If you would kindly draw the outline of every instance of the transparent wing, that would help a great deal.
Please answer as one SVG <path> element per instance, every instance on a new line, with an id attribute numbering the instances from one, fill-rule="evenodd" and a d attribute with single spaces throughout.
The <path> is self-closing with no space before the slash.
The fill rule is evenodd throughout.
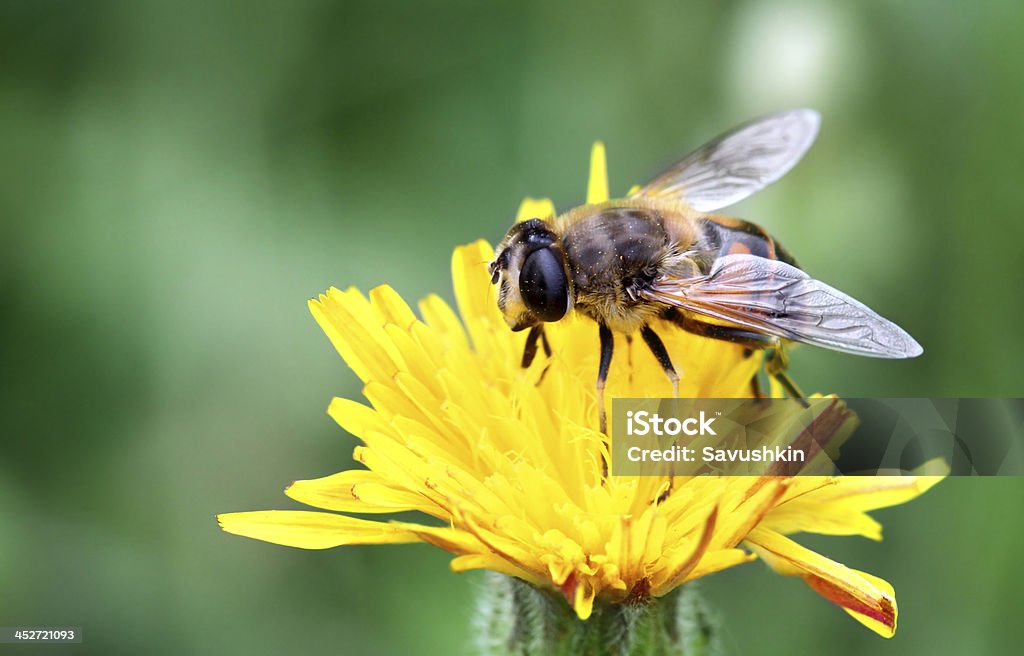
<path id="1" fill-rule="evenodd" d="M 808 108 L 781 113 L 755 120 L 718 137 L 689 155 L 633 194 L 676 199 L 701 212 L 711 212 L 737 203 L 780 178 L 798 162 L 813 142 L 817 134 L 820 122 L 820 114 Z"/>
<path id="2" fill-rule="evenodd" d="M 920 355 L 924 350 L 908 333 L 851 297 L 809 276 L 801 270 L 788 264 L 751 255 L 729 255 L 716 260 L 708 275 L 689 279 L 665 277 L 656 281 L 651 289 L 641 293 L 648 300 L 671 305 L 691 312 L 726 321 L 751 330 L 847 353 L 884 358 L 908 358 Z"/>

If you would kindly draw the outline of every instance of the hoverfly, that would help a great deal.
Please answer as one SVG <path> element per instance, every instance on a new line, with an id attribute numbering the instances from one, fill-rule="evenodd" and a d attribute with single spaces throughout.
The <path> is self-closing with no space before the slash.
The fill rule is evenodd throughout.
<path id="1" fill-rule="evenodd" d="M 690 154 L 626 198 L 577 207 L 555 218 L 526 220 L 513 226 L 497 247 L 495 259 L 489 266 L 493 284 L 500 284 L 497 303 L 512 331 L 529 329 L 522 361 L 524 368 L 535 358 L 539 340 L 550 357 L 543 323 L 561 320 L 571 309 L 596 321 L 599 330 L 600 356 L 597 383 L 601 431 L 606 432 L 603 392 L 614 349 L 614 332 L 630 336 L 638 332 L 678 392 L 678 374 L 661 339 L 648 324 L 657 317 L 698 335 L 736 343 L 751 349 L 770 349 L 764 370 L 779 381 L 791 397 L 802 400 L 802 394 L 786 373 L 785 341 L 800 342 L 852 354 L 884 358 L 911 358 L 924 350 L 909 334 L 856 300 L 803 272 L 783 246 L 755 223 L 710 213 L 737 203 L 783 176 L 800 160 L 817 135 L 821 117 L 814 110 L 791 110 L 755 120 L 720 136 Z M 756 376 L 751 387 L 759 396 Z"/>

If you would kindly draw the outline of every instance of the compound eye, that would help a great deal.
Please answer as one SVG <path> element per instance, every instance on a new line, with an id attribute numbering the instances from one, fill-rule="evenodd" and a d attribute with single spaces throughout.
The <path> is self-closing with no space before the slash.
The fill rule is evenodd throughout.
<path id="1" fill-rule="evenodd" d="M 524 303 L 530 311 L 543 321 L 552 322 L 560 320 L 568 312 L 569 298 L 569 288 L 566 273 L 560 257 L 553 249 L 546 247 L 534 251 L 527 256 L 521 268 L 519 279 L 520 292 Z"/>

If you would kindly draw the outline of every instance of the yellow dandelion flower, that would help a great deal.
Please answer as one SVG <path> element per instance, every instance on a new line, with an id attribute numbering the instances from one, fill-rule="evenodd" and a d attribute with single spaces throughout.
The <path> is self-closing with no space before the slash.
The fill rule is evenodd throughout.
<path id="1" fill-rule="evenodd" d="M 701 477 L 678 478 L 602 476 L 608 440 L 598 429 L 595 381 L 598 361 L 596 324 L 573 317 L 546 326 L 554 357 L 519 368 L 525 334 L 510 332 L 498 310 L 486 266 L 494 255 L 491 245 L 481 241 L 455 249 L 451 268 L 460 318 L 440 297 L 432 296 L 419 303 L 420 317 L 387 285 L 363 293 L 332 289 L 309 304 L 311 312 L 343 359 L 365 384 L 366 404 L 336 397 L 327 412 L 340 426 L 363 441 L 353 456 L 364 467 L 293 484 L 285 491 L 292 499 L 324 511 L 265 511 L 222 514 L 218 519 L 224 531 L 293 547 L 319 549 L 351 544 L 425 542 L 453 553 L 452 570 L 491 569 L 563 595 L 581 620 L 590 617 L 596 600 L 612 603 L 661 597 L 687 581 L 761 557 L 775 572 L 802 577 L 812 589 L 882 635 L 891 637 L 896 627 L 896 604 L 890 584 L 802 547 L 787 536 L 799 532 L 881 538 L 880 527 L 866 511 L 907 501 L 930 488 L 940 477 L 836 478 L 810 477 Z M 682 365 L 681 397 L 746 397 L 762 358 L 736 345 L 695 336 L 665 325 L 660 333 L 674 361 Z M 672 387 L 649 351 L 635 342 L 623 344 L 614 361 L 606 391 L 608 397 L 669 397 Z M 601 202 L 609 196 L 601 144 L 593 152 L 588 202 Z M 437 519 L 432 523 L 370 521 L 338 513 L 394 513 L 414 510 Z M 550 201 L 526 199 L 519 219 L 555 215 Z"/>

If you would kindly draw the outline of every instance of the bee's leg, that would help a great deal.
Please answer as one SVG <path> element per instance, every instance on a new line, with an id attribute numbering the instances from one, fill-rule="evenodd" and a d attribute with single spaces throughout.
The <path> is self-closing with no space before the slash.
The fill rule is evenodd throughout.
<path id="1" fill-rule="evenodd" d="M 642 337 L 664 371 L 671 383 L 673 388 L 673 396 L 678 397 L 680 378 L 673 365 L 669 355 L 661 339 L 653 330 L 650 326 L 645 326 L 641 331 Z"/>
<path id="2" fill-rule="evenodd" d="M 607 421 L 604 402 L 604 391 L 614 349 L 614 339 L 612 331 L 606 325 L 600 324 L 599 327 L 600 349 L 600 358 L 598 374 L 596 386 L 598 401 L 599 415 L 599 426 L 602 433 L 607 434 Z"/>
<path id="3" fill-rule="evenodd" d="M 530 328 L 525 343 L 521 363 L 522 368 L 528 368 L 532 363 L 537 353 L 538 339 L 543 336 L 543 326 L 539 324 Z"/>
<path id="4" fill-rule="evenodd" d="M 536 357 L 538 341 L 541 343 L 546 356 L 550 359 L 552 352 L 550 345 L 545 335 L 543 324 L 539 324 L 532 327 L 528 333 L 524 348 L 521 364 L 522 368 L 528 368 Z M 550 360 L 544 368 L 536 382 L 538 386 L 542 383 L 550 366 Z"/>
<path id="5" fill-rule="evenodd" d="M 550 358 L 552 355 L 552 350 L 543 327 L 543 323 L 539 327 L 540 338 L 546 357 Z"/>
<path id="6" fill-rule="evenodd" d="M 797 401 L 806 408 L 809 407 L 804 394 L 786 372 L 788 365 L 788 358 L 782 345 L 780 344 L 774 348 L 774 351 L 765 364 L 765 371 L 776 379 L 784 388 L 788 396 Z"/>
<path id="7" fill-rule="evenodd" d="M 547 360 L 544 368 L 537 380 L 536 386 L 539 386 L 543 381 L 551 366 L 551 362 L 552 350 L 544 330 L 543 323 L 539 327 L 540 340 Z"/>
<path id="8" fill-rule="evenodd" d="M 691 318 L 671 308 L 663 316 L 688 332 L 707 337 L 731 342 L 743 345 L 751 349 L 772 349 L 773 353 L 765 363 L 765 372 L 778 380 L 789 396 L 807 407 L 807 403 L 803 394 L 785 371 L 788 365 L 788 360 L 780 340 L 776 337 L 756 332 L 701 322 Z M 759 385 L 755 390 L 759 391 Z"/>
<path id="9" fill-rule="evenodd" d="M 687 316 L 672 308 L 666 311 L 663 318 L 674 323 L 681 328 L 694 334 L 714 339 L 740 344 L 751 350 L 760 350 L 777 347 L 780 341 L 776 337 L 757 332 L 702 322 Z"/>
<path id="10" fill-rule="evenodd" d="M 678 384 L 680 378 L 673 365 L 669 355 L 661 339 L 650 326 L 645 326 L 641 331 L 641 335 L 652 353 L 655 357 L 672 384 L 674 397 L 678 397 Z M 659 495 L 655 503 L 660 504 L 671 494 L 673 487 L 673 479 L 669 476 L 667 487 Z"/>
<path id="11" fill-rule="evenodd" d="M 750 383 L 750 389 L 752 398 L 757 399 L 764 399 L 765 397 L 761 384 L 758 373 L 755 373 L 752 377 Z"/>
<path id="12" fill-rule="evenodd" d="M 758 373 L 755 373 L 752 377 L 750 383 L 750 387 L 752 398 L 759 399 L 764 399 L 765 397 L 761 385 Z M 754 350 L 748 347 L 744 349 L 744 358 L 748 358 L 752 356 L 754 352 Z"/>

